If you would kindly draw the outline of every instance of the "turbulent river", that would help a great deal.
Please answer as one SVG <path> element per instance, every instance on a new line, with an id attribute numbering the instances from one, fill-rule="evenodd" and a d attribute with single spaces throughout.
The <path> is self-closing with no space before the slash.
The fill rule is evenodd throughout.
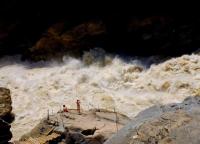
<path id="1" fill-rule="evenodd" d="M 64 104 L 69 108 L 76 108 L 76 100 L 80 99 L 82 109 L 102 108 L 112 110 L 115 108 L 118 112 L 122 113 L 130 117 L 133 117 L 143 110 L 157 104 L 164 104 L 176 102 L 180 102 L 188 96 L 200 95 L 200 56 L 195 54 L 182 56 L 177 58 L 172 58 L 157 64 L 152 64 L 147 66 L 148 59 L 133 59 L 125 60 L 117 56 L 111 56 L 107 55 L 102 59 L 97 61 L 95 56 L 91 56 L 88 52 L 84 60 L 77 59 L 69 57 L 64 57 L 62 64 L 54 61 L 33 63 L 27 62 L 21 62 L 19 56 L 11 57 L 5 57 L 0 60 L 0 86 L 8 88 L 11 90 L 13 104 L 13 112 L 16 116 L 15 120 L 12 125 L 12 130 L 14 139 L 18 139 L 21 136 L 29 131 L 38 123 L 40 119 L 46 117 L 48 109 L 52 113 L 54 113 L 61 109 L 62 105 Z"/>

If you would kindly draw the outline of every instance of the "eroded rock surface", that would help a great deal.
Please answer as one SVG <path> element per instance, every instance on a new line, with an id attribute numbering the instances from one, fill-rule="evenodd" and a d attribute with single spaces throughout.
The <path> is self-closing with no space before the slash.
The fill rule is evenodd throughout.
<path id="1" fill-rule="evenodd" d="M 180 104 L 171 104 L 164 106 L 156 106 L 146 110 L 140 113 L 132 122 L 128 124 L 114 136 L 112 138 L 105 142 L 105 144 L 162 144 L 199 144 L 200 142 L 199 133 L 200 135 L 200 126 L 199 122 L 200 118 L 200 97 L 196 96 L 197 97 L 190 97 L 186 99 Z"/>

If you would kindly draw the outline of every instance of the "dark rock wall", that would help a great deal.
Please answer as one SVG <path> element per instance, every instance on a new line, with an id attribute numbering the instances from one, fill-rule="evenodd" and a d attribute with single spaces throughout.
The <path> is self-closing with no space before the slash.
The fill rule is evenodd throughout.
<path id="1" fill-rule="evenodd" d="M 85 49 L 96 47 L 96 46 L 101 47 L 110 52 L 122 53 L 132 55 L 141 55 L 145 56 L 156 55 L 166 55 L 175 56 L 186 53 L 192 52 L 200 47 L 200 16 L 196 15 L 169 15 L 156 13 L 152 14 L 147 12 L 146 15 L 134 12 L 126 12 L 122 13 L 122 9 L 116 9 L 109 7 L 110 11 L 106 11 L 103 7 L 101 9 L 97 8 L 98 3 L 95 5 L 82 5 L 81 8 L 60 2 L 46 2 L 32 1 L 2 0 L 0 7 L 0 55 L 21 53 L 27 58 L 40 54 L 39 58 L 35 59 L 45 59 L 45 54 L 48 57 L 55 54 L 59 56 L 64 51 L 65 54 L 72 49 L 81 53 Z M 101 22 L 104 27 L 104 33 L 99 33 L 92 36 L 84 35 L 86 33 L 79 29 L 78 33 L 76 29 L 81 26 L 94 21 Z M 59 39 L 64 33 L 68 33 L 68 37 L 73 37 L 73 42 L 76 46 L 66 43 L 63 46 L 63 42 L 55 42 L 55 36 L 49 35 L 49 29 L 59 24 L 63 25 L 59 32 L 56 32 Z M 44 51 L 34 51 L 35 49 L 45 38 L 51 41 L 43 44 Z M 84 36 L 80 39 L 73 35 L 74 33 L 79 34 Z M 51 48 L 51 52 L 47 52 L 46 50 L 50 42 Z M 40 49 L 42 49 L 40 44 Z"/>

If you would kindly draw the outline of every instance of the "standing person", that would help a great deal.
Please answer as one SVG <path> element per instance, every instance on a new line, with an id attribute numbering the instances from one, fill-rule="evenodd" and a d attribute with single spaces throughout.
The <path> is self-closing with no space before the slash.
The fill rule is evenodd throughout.
<path id="1" fill-rule="evenodd" d="M 81 114 L 80 109 L 80 100 L 77 100 L 76 104 L 77 102 L 77 110 L 78 114 Z"/>

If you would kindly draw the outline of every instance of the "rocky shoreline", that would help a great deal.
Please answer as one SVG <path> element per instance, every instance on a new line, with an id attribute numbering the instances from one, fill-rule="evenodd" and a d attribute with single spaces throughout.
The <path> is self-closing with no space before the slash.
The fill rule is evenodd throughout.
<path id="1" fill-rule="evenodd" d="M 200 140 L 198 136 L 200 133 L 200 126 L 199 122 L 200 118 L 200 96 L 194 97 L 189 97 L 182 102 L 183 103 L 175 104 L 163 105 L 155 106 L 141 112 L 129 123 L 130 119 L 125 116 L 118 114 L 118 121 L 117 121 L 119 132 L 117 132 L 116 127 L 116 117 L 115 113 L 103 110 L 92 110 L 87 112 L 83 112 L 80 116 L 75 110 L 71 110 L 71 112 L 67 113 L 60 112 L 56 114 L 44 119 L 29 133 L 23 136 L 18 143 L 21 144 L 27 144 L 33 141 L 40 141 L 40 143 L 54 143 L 65 144 L 63 143 L 72 144 L 76 143 L 79 144 L 103 144 L 101 143 L 110 144 L 158 144 L 156 143 L 165 144 L 187 144 L 189 143 L 194 144 L 198 144 Z M 83 131 L 90 132 L 94 130 L 94 133 L 90 133 L 84 136 Z M 96 126 L 98 130 L 92 129 Z"/>
<path id="2" fill-rule="evenodd" d="M 59 112 L 53 115 L 49 115 L 48 117 L 43 119 L 30 133 L 28 133 L 21 138 L 20 141 L 14 143 L 24 144 L 28 144 L 34 141 L 37 143 L 43 144 L 48 143 L 54 143 L 65 144 L 63 143 L 72 144 L 76 143 L 79 144 L 96 144 L 103 143 L 120 129 L 127 123 L 131 120 L 127 117 L 118 113 L 116 113 L 101 109 L 97 110 L 96 109 L 88 111 L 82 111 L 80 115 L 77 111 L 78 110 L 72 110 L 72 109 L 68 111 L 70 112 Z"/>
<path id="3" fill-rule="evenodd" d="M 59 144 L 98 144 L 102 143 L 109 144 L 170 144 L 198 144 L 200 141 L 199 137 L 200 131 L 200 96 L 187 97 L 182 103 L 176 103 L 165 105 L 156 105 L 141 112 L 133 119 L 131 120 L 127 117 L 121 114 L 101 109 L 95 109 L 88 111 L 82 111 L 80 115 L 76 109 L 71 109 L 67 112 L 60 111 L 52 115 L 47 115 L 32 131 L 21 137 L 20 141 L 14 141 L 13 144 L 34 144 L 38 143 L 43 144 L 47 143 L 52 144 L 58 143 Z M 12 136 L 10 123 L 15 119 L 12 113 L 11 114 L 12 108 L 11 103 L 10 90 L 5 88 L 0 88 L 0 144 L 7 144 L 11 140 Z"/>

